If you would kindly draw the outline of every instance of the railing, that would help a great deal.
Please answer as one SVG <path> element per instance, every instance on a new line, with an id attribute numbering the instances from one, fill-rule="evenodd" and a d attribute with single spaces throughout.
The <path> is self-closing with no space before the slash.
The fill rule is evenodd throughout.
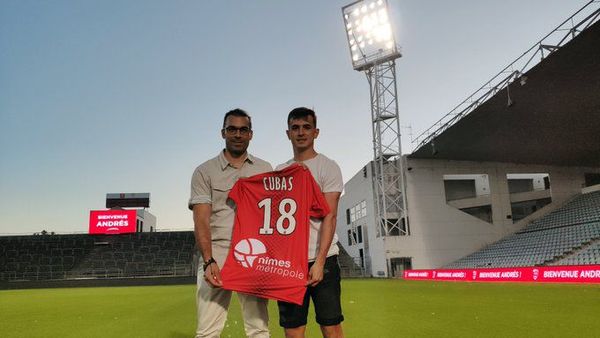
<path id="1" fill-rule="evenodd" d="M 347 256 L 348 259 L 340 259 L 339 262 L 340 268 L 340 272 L 342 277 L 366 277 L 366 271 L 364 266 L 362 266 L 363 262 L 362 262 L 360 257 L 353 257 Z"/>
<path id="2" fill-rule="evenodd" d="M 549 55 L 570 41 L 597 21 L 600 16 L 600 0 L 592 0 L 580 9 L 520 56 L 458 105 L 429 128 L 412 140 L 413 144 L 417 144 L 412 151 L 416 150 L 432 141 L 439 135 L 462 118 L 467 115 L 515 80 L 526 81 L 524 74 L 536 64 L 533 60 L 538 56 L 541 61 Z"/>

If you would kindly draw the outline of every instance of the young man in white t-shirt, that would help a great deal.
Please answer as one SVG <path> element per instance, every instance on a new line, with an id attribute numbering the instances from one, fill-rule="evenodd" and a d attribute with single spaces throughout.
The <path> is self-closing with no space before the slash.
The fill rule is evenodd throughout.
<path id="1" fill-rule="evenodd" d="M 304 337 L 310 299 L 312 298 L 316 314 L 316 321 L 320 325 L 323 336 L 330 338 L 344 337 L 341 324 L 344 318 L 342 314 L 340 297 L 341 293 L 340 280 L 340 270 L 337 259 L 339 250 L 337 244 L 338 239 L 335 232 L 338 203 L 343 187 L 343 182 L 340 168 L 335 162 L 324 155 L 317 153 L 314 147 L 314 141 L 318 137 L 317 118 L 313 110 L 302 107 L 293 109 L 289 114 L 287 119 L 288 129 L 286 133 L 292 144 L 294 155 L 293 159 L 278 166 L 275 170 L 280 170 L 298 161 L 308 167 L 321 190 L 332 212 L 322 219 L 311 218 L 309 240 L 309 265 L 308 286 L 302 306 L 284 302 L 278 302 L 280 321 L 287 338 Z"/>

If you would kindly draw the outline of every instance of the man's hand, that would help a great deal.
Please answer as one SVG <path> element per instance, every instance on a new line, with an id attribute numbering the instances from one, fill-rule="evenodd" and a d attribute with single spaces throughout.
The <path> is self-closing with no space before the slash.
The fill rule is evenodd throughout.
<path id="1" fill-rule="evenodd" d="M 318 261 L 315 261 L 311 267 L 309 271 L 308 276 L 309 278 L 307 282 L 307 286 L 309 286 L 313 287 L 320 283 L 323 279 L 324 275 L 324 262 L 322 263 Z"/>
<path id="2" fill-rule="evenodd" d="M 217 263 L 211 263 L 206 269 L 204 273 L 204 278 L 207 283 L 212 287 L 214 288 L 218 288 L 222 287 L 222 281 L 221 279 L 219 265 L 218 267 Z"/>

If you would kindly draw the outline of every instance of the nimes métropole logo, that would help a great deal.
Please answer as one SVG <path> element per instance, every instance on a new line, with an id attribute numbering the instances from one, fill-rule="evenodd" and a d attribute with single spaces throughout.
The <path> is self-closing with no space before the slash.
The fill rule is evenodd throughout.
<path id="1" fill-rule="evenodd" d="M 253 238 L 244 239 L 239 242 L 235 245 L 234 251 L 234 255 L 237 262 L 245 268 L 252 267 L 256 258 L 261 255 L 266 253 L 266 247 L 260 240 Z"/>
<path id="2" fill-rule="evenodd" d="M 269 257 L 266 255 L 267 249 L 263 242 L 255 238 L 241 239 L 234 247 L 234 256 L 237 262 L 244 268 L 254 268 L 255 271 L 279 275 L 282 277 L 293 278 L 297 278 L 301 280 L 305 280 L 305 275 L 302 271 L 293 269 L 291 261 Z"/>

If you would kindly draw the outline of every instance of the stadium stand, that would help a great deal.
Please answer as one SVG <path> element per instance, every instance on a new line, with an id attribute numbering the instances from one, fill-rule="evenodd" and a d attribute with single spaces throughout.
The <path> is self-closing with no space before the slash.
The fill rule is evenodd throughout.
<path id="1" fill-rule="evenodd" d="M 579 250 L 563 258 L 558 260 L 550 265 L 581 265 L 600 264 L 600 239 L 598 239 L 593 242 L 583 247 Z"/>
<path id="2" fill-rule="evenodd" d="M 185 232 L 154 232 L 107 236 L 99 235 L 45 235 L 0 237 L 0 281 L 23 281 L 81 279 L 102 279 L 144 277 L 193 276 L 196 270 L 197 261 L 193 231 Z M 342 274 L 347 277 L 364 277 L 364 270 L 342 248 L 339 260 Z"/>
<path id="3" fill-rule="evenodd" d="M 528 225 L 519 231 L 474 253 L 460 259 L 446 266 L 446 268 L 508 267 L 521 266 L 534 266 L 563 264 L 600 264 L 600 255 L 598 251 L 600 247 L 600 190 L 578 196 L 563 206 Z"/>
<path id="4" fill-rule="evenodd" d="M 21 280 L 47 280 L 93 278 L 113 278 L 155 276 L 191 276 L 195 273 L 193 232 L 163 232 L 141 233 L 113 236 L 67 235 L 48 235 L 0 237 L 0 280 L 8 281 Z"/>

